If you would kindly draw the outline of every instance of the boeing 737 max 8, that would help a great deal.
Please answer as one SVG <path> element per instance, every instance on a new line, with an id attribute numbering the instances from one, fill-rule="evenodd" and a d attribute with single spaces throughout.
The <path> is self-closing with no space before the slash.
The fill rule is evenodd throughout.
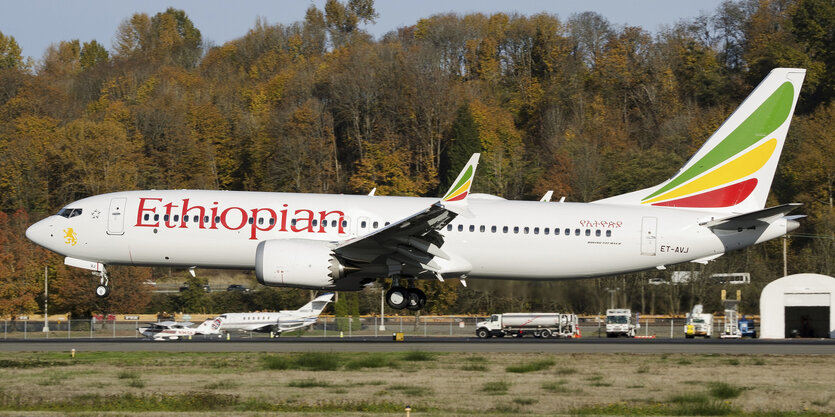
<path id="1" fill-rule="evenodd" d="M 797 216 L 787 216 L 798 204 L 764 208 L 805 73 L 805 69 L 774 69 L 674 177 L 654 187 L 589 203 L 509 201 L 497 196 L 469 194 L 479 155 L 473 155 L 447 194 L 441 199 L 409 197 L 185 190 L 119 192 L 86 198 L 69 204 L 57 213 L 31 226 L 25 234 L 34 242 L 66 257 L 65 264 L 94 271 L 102 281 L 96 292 L 103 297 L 109 293 L 106 265 L 121 265 L 253 269 L 263 285 L 336 290 L 358 290 L 375 279 L 392 278 L 386 301 L 393 308 L 421 309 L 427 297 L 417 288 L 408 288 L 414 279 L 479 278 L 550 280 L 595 277 L 658 268 L 687 261 L 706 262 L 731 250 L 740 249 L 784 235 L 798 227 Z"/>

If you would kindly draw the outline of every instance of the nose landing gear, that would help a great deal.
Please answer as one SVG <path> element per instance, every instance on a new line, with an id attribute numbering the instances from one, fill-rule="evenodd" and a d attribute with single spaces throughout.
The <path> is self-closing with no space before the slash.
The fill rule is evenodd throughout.
<path id="1" fill-rule="evenodd" d="M 107 272 L 105 266 L 101 265 L 100 271 L 93 272 L 94 275 L 98 275 L 100 278 L 100 284 L 96 287 L 95 292 L 98 297 L 103 298 L 108 297 L 111 291 L 109 284 L 109 280 Z"/>

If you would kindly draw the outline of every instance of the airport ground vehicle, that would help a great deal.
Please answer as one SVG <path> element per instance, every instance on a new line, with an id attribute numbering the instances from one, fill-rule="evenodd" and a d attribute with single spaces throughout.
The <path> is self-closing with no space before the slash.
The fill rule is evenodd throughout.
<path id="1" fill-rule="evenodd" d="M 606 334 L 608 338 L 621 337 L 619 336 L 630 337 L 635 337 L 636 331 L 640 326 L 637 322 L 637 317 L 633 323 L 632 318 L 632 314 L 630 309 L 608 309 L 606 313 Z"/>
<path id="2" fill-rule="evenodd" d="M 739 319 L 739 329 L 742 337 L 748 337 L 755 338 L 757 337 L 754 320 L 744 315 L 743 318 Z"/>
<path id="3" fill-rule="evenodd" d="M 697 336 L 701 336 L 705 338 L 709 338 L 712 336 L 713 318 L 713 314 L 703 313 L 703 307 L 700 303 L 694 307 L 692 312 L 687 314 L 684 329 L 685 338 L 693 338 Z"/>
<path id="4" fill-rule="evenodd" d="M 476 335 L 480 338 L 485 339 L 494 336 L 498 337 L 511 336 L 520 337 L 527 335 L 544 338 L 565 338 L 580 337 L 577 315 L 573 314 L 549 313 L 508 313 L 504 314 L 493 314 L 489 320 L 476 323 Z"/>

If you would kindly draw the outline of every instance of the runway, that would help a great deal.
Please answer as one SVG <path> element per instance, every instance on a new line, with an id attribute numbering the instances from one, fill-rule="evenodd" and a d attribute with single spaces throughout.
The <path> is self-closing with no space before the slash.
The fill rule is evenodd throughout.
<path id="1" fill-rule="evenodd" d="M 688 354 L 750 354 L 773 355 L 835 355 L 835 339 L 749 340 L 679 340 L 605 339 L 518 339 L 432 338 L 414 337 L 397 343 L 390 338 L 358 338 L 342 339 L 313 337 L 272 339 L 262 338 L 223 340 L 152 341 L 145 339 L 93 339 L 7 340 L 0 341 L 0 352 L 69 352 L 74 349 L 78 352 L 129 352 L 138 351 L 161 352 L 388 352 L 416 350 L 438 352 L 482 353 L 502 352 L 533 353 L 620 353 L 643 354 L 679 353 Z"/>

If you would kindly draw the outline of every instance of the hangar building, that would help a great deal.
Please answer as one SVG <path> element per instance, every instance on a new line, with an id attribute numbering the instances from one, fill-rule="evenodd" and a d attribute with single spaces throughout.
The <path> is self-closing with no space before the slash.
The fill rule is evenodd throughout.
<path id="1" fill-rule="evenodd" d="M 763 289 L 760 299 L 761 338 L 780 339 L 794 337 L 829 338 L 835 338 L 835 309 L 832 308 L 835 297 L 835 278 L 817 274 L 797 274 L 778 279 L 770 283 Z"/>

